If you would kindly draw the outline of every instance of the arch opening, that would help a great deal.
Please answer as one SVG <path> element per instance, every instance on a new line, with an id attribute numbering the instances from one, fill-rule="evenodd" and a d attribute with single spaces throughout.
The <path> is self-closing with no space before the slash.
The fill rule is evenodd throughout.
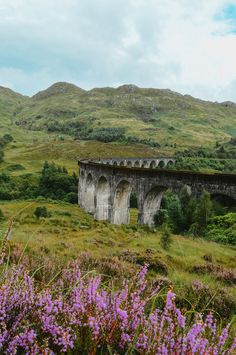
<path id="1" fill-rule="evenodd" d="M 218 193 L 213 193 L 215 194 L 211 194 L 211 199 L 213 204 L 213 208 L 216 215 L 222 215 L 229 212 L 236 212 L 236 200 L 232 197 L 224 194 Z"/>
<path id="2" fill-rule="evenodd" d="M 129 224 L 130 218 L 130 196 L 132 189 L 131 185 L 128 181 L 124 180 L 122 180 L 117 186 L 116 188 L 113 205 L 113 208 L 112 223 L 120 225 L 121 224 Z"/>
<path id="3" fill-rule="evenodd" d="M 146 168 L 148 165 L 148 163 L 145 159 L 142 164 L 142 168 Z"/>
<path id="4" fill-rule="evenodd" d="M 167 164 L 166 167 L 170 169 L 174 166 L 174 162 L 170 160 L 170 162 L 169 160 Z"/>
<path id="5" fill-rule="evenodd" d="M 151 170 L 152 169 L 156 167 L 156 162 L 155 161 L 151 161 L 150 166 Z"/>
<path id="6" fill-rule="evenodd" d="M 165 167 L 165 163 L 162 159 L 160 162 L 159 160 L 158 167 L 160 168 L 164 168 Z"/>
<path id="7" fill-rule="evenodd" d="M 91 174 L 89 173 L 86 180 L 85 195 L 85 209 L 87 212 L 94 213 L 95 209 L 95 187 L 93 179 Z"/>
<path id="8" fill-rule="evenodd" d="M 127 164 L 128 167 L 132 167 L 132 162 L 130 161 L 128 161 Z"/>
<path id="9" fill-rule="evenodd" d="M 143 210 L 143 223 L 149 225 L 151 228 L 154 224 L 154 217 L 158 212 L 160 208 L 161 202 L 163 195 L 166 190 L 166 188 L 162 186 L 157 186 L 153 188 L 147 193 L 147 194 L 144 201 Z"/>
<path id="10" fill-rule="evenodd" d="M 110 207 L 109 203 L 110 197 L 110 186 L 107 179 L 103 176 L 99 179 L 96 191 L 96 206 L 95 219 L 100 220 L 108 220 L 109 218 L 109 213 Z"/>
<path id="11" fill-rule="evenodd" d="M 130 224 L 135 225 L 138 223 L 138 201 L 136 191 L 133 189 L 132 188 L 130 195 Z"/>

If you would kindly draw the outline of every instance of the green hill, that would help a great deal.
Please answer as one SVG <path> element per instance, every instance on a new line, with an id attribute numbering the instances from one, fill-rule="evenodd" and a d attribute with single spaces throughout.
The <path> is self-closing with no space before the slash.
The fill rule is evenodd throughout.
<path id="1" fill-rule="evenodd" d="M 15 121 L 15 118 L 18 112 L 23 108 L 23 104 L 27 101 L 26 97 L 11 90 L 7 88 L 0 86 L 0 127 L 1 127 L 8 124 L 13 122 L 11 121 Z"/>
<path id="2" fill-rule="evenodd" d="M 98 88 L 86 91 L 72 84 L 64 83 L 56 83 L 47 89 L 38 93 L 30 98 L 26 98 L 7 89 L 0 88 L 0 124 L 5 117 L 9 117 L 20 127 L 32 130 L 42 130 L 50 132 L 58 132 L 78 138 L 103 140 L 104 135 L 111 134 L 111 140 L 145 143 L 146 139 L 163 146 L 170 146 L 175 145 L 179 148 L 188 147 L 213 146 L 216 141 L 224 142 L 236 136 L 236 104 L 228 102 L 216 103 L 196 99 L 188 95 L 182 95 L 169 90 L 139 88 L 133 85 L 124 85 L 117 88 Z"/>
<path id="3" fill-rule="evenodd" d="M 5 157 L 5 162 L 1 164 L 0 171 L 10 168 L 16 164 L 21 164 L 27 172 L 39 172 L 45 160 L 53 161 L 64 165 L 71 171 L 75 171 L 77 158 L 121 156 L 145 156 L 172 155 L 179 151 L 178 156 L 185 156 L 179 167 L 205 171 L 235 171 L 236 104 L 231 102 L 217 103 L 208 102 L 167 90 L 139 88 L 133 85 L 124 85 L 117 88 L 97 88 L 87 91 L 68 83 L 56 83 L 47 89 L 38 93 L 31 98 L 16 93 L 9 89 L 0 87 L 0 123 L 1 135 L 11 134 L 15 141 L 4 149 Z M 17 170 L 14 174 L 20 174 Z"/>

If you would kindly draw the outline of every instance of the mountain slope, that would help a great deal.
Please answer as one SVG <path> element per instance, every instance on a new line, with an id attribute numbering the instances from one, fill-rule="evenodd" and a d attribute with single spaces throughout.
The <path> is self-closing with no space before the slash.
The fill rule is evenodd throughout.
<path id="1" fill-rule="evenodd" d="M 176 146 L 177 148 L 198 146 L 213 146 L 216 141 L 224 142 L 236 136 L 236 105 L 230 102 L 216 103 L 196 99 L 188 95 L 182 95 L 169 90 L 151 89 L 140 88 L 133 85 L 124 85 L 117 88 L 97 88 L 86 91 L 72 84 L 64 83 L 56 83 L 46 90 L 42 91 L 30 98 L 26 98 L 18 94 L 7 94 L 4 90 L 4 95 L 0 92 L 0 103 L 5 102 L 5 109 L 18 125 L 25 129 L 36 130 L 54 131 L 69 134 L 74 137 L 91 139 L 100 135 L 106 135 L 113 129 L 121 130 L 114 136 L 114 140 L 124 140 L 128 138 L 128 142 L 144 142 L 148 140 L 158 143 L 162 146 Z M 9 99 L 13 100 L 14 104 L 9 105 Z M 0 111 L 4 110 L 0 106 Z"/>
<path id="2" fill-rule="evenodd" d="M 10 89 L 0 86 L 0 124 L 8 119 L 13 119 L 15 115 L 16 116 L 17 112 L 21 110 L 22 108 L 23 103 L 27 102 L 27 97 L 24 96 L 15 92 Z"/>

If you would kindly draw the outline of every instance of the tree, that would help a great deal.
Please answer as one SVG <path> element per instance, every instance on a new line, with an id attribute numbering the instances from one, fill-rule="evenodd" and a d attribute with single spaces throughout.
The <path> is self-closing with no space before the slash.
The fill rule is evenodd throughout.
<path id="1" fill-rule="evenodd" d="M 172 237 L 169 227 L 167 223 L 165 223 L 164 225 L 163 223 L 161 234 L 161 240 L 160 238 L 161 245 L 163 249 L 167 250 L 169 249 L 172 242 Z"/>
<path id="2" fill-rule="evenodd" d="M 160 208 L 158 212 L 154 216 L 154 222 L 155 226 L 159 226 L 165 223 L 168 223 L 168 213 L 167 209 L 161 208 Z"/>
<path id="3" fill-rule="evenodd" d="M 5 143 L 5 144 L 9 143 L 13 141 L 13 137 L 9 134 L 5 134 L 3 137 L 3 139 Z"/>
<path id="4" fill-rule="evenodd" d="M 213 214 L 213 207 L 210 195 L 207 191 L 204 190 L 204 191 L 200 198 L 195 211 L 194 216 L 194 222 L 192 226 L 191 227 L 191 231 L 192 231 L 194 235 L 204 235 L 207 225 L 209 221 Z"/>
<path id="5" fill-rule="evenodd" d="M 193 222 L 193 217 L 196 207 L 196 205 L 197 203 L 195 198 L 191 197 L 191 192 L 188 186 L 184 185 L 180 192 L 179 196 L 182 212 L 182 231 L 188 231 Z"/>
<path id="6" fill-rule="evenodd" d="M 36 208 L 34 212 L 34 214 L 38 220 L 41 216 L 42 217 L 46 218 L 50 216 L 50 214 L 45 206 L 40 206 Z"/>
<path id="7" fill-rule="evenodd" d="M 45 162 L 43 168 L 41 176 L 39 181 L 39 185 L 38 194 L 47 197 L 54 199 L 57 199 L 70 201 L 74 201 L 74 203 L 77 203 L 77 197 L 75 200 L 75 195 L 77 192 L 78 186 L 78 180 L 76 174 L 69 175 L 67 169 L 64 167 L 57 166 L 53 163 Z"/>
<path id="8" fill-rule="evenodd" d="M 179 233 L 182 229 L 182 222 L 183 218 L 181 206 L 179 197 L 169 190 L 168 190 L 163 197 L 160 210 L 159 211 L 154 217 L 154 221 L 156 225 L 161 225 L 165 223 L 168 223 L 171 228 L 175 233 Z"/>
<path id="9" fill-rule="evenodd" d="M 181 204 L 178 196 L 174 194 L 172 194 L 168 200 L 167 204 L 167 208 L 169 220 L 169 224 L 172 226 L 173 232 L 177 233 L 181 232 L 182 228 L 183 220 L 183 216 L 181 206 Z"/>

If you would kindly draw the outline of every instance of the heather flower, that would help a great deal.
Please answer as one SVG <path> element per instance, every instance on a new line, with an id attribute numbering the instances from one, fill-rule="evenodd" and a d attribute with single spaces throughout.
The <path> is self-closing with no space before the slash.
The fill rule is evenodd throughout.
<path id="1" fill-rule="evenodd" d="M 73 262 L 50 287 L 39 287 L 29 273 L 20 268 L 2 272 L 0 287 L 0 352 L 6 354 L 24 353 L 29 354 L 93 353 L 106 352 L 108 348 L 113 352 L 117 354 L 129 353 L 131 348 L 136 354 L 174 354 L 178 355 L 187 354 L 207 354 L 226 355 L 235 353 L 236 339 L 230 341 L 228 325 L 221 331 L 211 313 L 205 317 L 196 317 L 189 326 L 188 320 L 181 310 L 176 307 L 174 292 L 170 290 L 167 294 L 164 309 L 155 309 L 148 311 L 154 292 L 148 290 L 146 280 L 147 266 L 143 267 L 133 280 L 124 282 L 122 288 L 115 291 L 103 288 L 100 277 L 83 277 L 77 264 Z"/>

